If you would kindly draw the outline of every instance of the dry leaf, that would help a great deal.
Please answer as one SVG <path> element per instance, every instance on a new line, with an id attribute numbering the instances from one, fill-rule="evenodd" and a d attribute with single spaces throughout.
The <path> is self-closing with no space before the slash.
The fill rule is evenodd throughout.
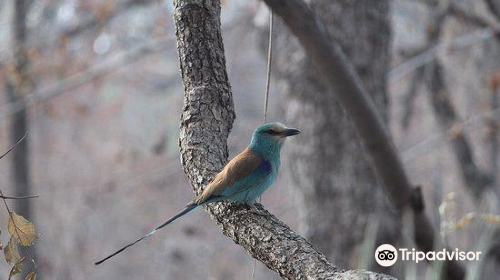
<path id="1" fill-rule="evenodd" d="M 488 214 L 483 214 L 482 217 L 483 220 L 489 224 L 494 225 L 500 225 L 500 215 Z"/>
<path id="2" fill-rule="evenodd" d="M 466 227 L 471 224 L 474 219 L 476 218 L 476 214 L 474 213 L 469 213 L 467 214 L 456 222 L 455 223 L 454 225 L 455 229 L 462 229 Z"/>
<path id="3" fill-rule="evenodd" d="M 33 223 L 27 220 L 23 217 L 13 212 L 8 222 L 8 229 L 9 233 L 17 239 L 20 245 L 25 246 L 29 246 L 33 245 L 37 237 L 35 233 L 35 227 Z"/>
<path id="4" fill-rule="evenodd" d="M 17 262 L 18 262 L 19 259 L 21 259 L 18 249 L 17 242 L 15 238 L 11 237 L 6 247 L 5 248 L 4 253 L 6 261 L 11 265 Z"/>
<path id="5" fill-rule="evenodd" d="M 23 258 L 16 262 L 14 266 L 12 268 L 9 274 L 9 276 L 8 280 L 11 280 L 12 276 L 13 276 L 22 272 L 22 262 L 23 262 L 25 258 L 23 256 Z"/>
<path id="6" fill-rule="evenodd" d="M 30 273 L 26 276 L 26 278 L 24 279 L 29 280 L 36 280 L 36 272 L 34 271 Z"/>

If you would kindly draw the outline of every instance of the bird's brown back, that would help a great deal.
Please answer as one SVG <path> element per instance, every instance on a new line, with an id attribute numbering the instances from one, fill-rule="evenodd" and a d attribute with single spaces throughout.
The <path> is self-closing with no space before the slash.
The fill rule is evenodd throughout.
<path id="1" fill-rule="evenodd" d="M 199 205 L 207 201 L 210 197 L 219 195 L 227 188 L 232 186 L 238 181 L 243 179 L 250 174 L 262 163 L 262 159 L 248 148 L 232 159 L 212 181 L 193 202 Z"/>

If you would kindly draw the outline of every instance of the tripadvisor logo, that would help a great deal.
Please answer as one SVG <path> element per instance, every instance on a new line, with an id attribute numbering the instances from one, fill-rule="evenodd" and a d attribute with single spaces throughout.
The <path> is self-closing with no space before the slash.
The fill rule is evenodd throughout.
<path id="1" fill-rule="evenodd" d="M 397 260 L 398 258 L 398 253 L 396 249 L 392 245 L 388 244 L 384 244 L 380 246 L 376 249 L 375 255 L 375 259 L 379 265 L 386 267 L 392 266 Z"/>
<path id="2" fill-rule="evenodd" d="M 425 260 L 429 261 L 433 261 L 440 260 L 438 261 L 451 260 L 458 260 L 462 261 L 467 260 L 472 261 L 480 259 L 481 252 L 471 252 L 460 251 L 457 249 L 450 251 L 444 249 L 440 251 L 430 251 L 426 253 L 421 251 L 417 251 L 413 249 L 400 248 L 399 251 L 400 259 L 403 261 L 413 261 L 417 263 Z M 398 258 L 398 250 L 390 244 L 384 244 L 379 246 L 375 252 L 375 259 L 379 265 L 386 267 L 392 266 L 396 262 Z"/>

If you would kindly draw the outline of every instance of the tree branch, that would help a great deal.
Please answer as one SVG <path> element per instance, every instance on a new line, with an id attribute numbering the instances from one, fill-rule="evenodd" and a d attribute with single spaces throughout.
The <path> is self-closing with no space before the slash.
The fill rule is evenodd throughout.
<path id="1" fill-rule="evenodd" d="M 491 187 L 492 182 L 491 177 L 480 169 L 477 165 L 473 156 L 472 147 L 467 137 L 458 123 L 458 116 L 455 109 L 444 78 L 443 69 L 439 60 L 435 58 L 424 67 L 426 74 L 425 82 L 428 86 L 428 91 L 429 99 L 439 126 L 443 130 L 447 130 L 454 128 L 450 139 L 455 157 L 466 186 L 477 201 L 481 197 L 486 188 Z M 428 44 L 423 48 L 428 50 L 437 49 L 440 44 L 444 21 L 448 16 L 452 16 L 464 18 L 470 22 L 481 27 L 490 27 L 494 30 L 495 23 L 489 23 L 478 15 L 475 15 L 463 9 L 457 4 L 449 2 L 444 6 L 434 7 L 431 25 L 429 29 L 434 31 L 428 34 Z"/>
<path id="2" fill-rule="evenodd" d="M 419 92 L 421 83 L 424 76 L 424 67 L 419 67 L 413 75 L 407 92 L 404 97 L 402 104 L 403 108 L 403 116 L 401 120 L 401 126 L 404 131 L 408 131 L 413 114 L 414 102 Z"/>
<path id="3" fill-rule="evenodd" d="M 449 129 L 431 136 L 415 145 L 400 152 L 400 155 L 404 163 L 410 162 L 422 155 L 447 143 L 452 140 L 454 136 L 454 132 L 458 129 L 464 132 L 470 132 L 479 127 L 484 126 L 485 122 L 493 121 L 498 122 L 500 121 L 500 108 L 496 108 L 495 110 L 486 111 L 456 123 Z"/>
<path id="4" fill-rule="evenodd" d="M 488 7 L 490 11 L 497 19 L 498 20 L 500 20 L 500 4 L 495 0 L 486 0 L 487 7 Z"/>
<path id="5" fill-rule="evenodd" d="M 459 3 L 450 2 L 449 10 L 450 14 L 456 16 L 454 17 L 460 18 L 465 20 L 469 23 L 481 27 L 488 27 L 498 36 L 500 33 L 500 22 L 496 21 L 492 21 L 480 15 L 463 8 Z"/>
<path id="6" fill-rule="evenodd" d="M 182 165 L 196 193 L 200 193 L 203 188 L 224 165 L 227 161 L 227 139 L 235 116 L 231 90 L 225 67 L 225 59 L 220 27 L 220 2 L 212 0 L 174 0 L 175 11 L 174 15 L 182 80 L 184 85 L 184 105 L 181 120 L 180 143 Z M 263 216 L 249 213 L 244 207 L 225 203 L 218 203 L 207 208 L 212 217 L 221 228 L 223 233 L 245 249 L 249 254 L 286 279 L 395 279 L 385 275 L 364 271 L 345 271 L 334 266 L 302 237 L 296 234 L 287 226 L 260 206 Z"/>
<path id="7" fill-rule="evenodd" d="M 130 9 L 136 7 L 145 6 L 158 1 L 156 0 L 128 0 L 119 2 L 103 16 L 97 17 L 93 15 L 91 16 L 82 17 L 83 19 L 79 20 L 79 24 L 69 27 L 65 26 L 60 28 L 58 26 L 52 27 L 51 32 L 42 33 L 38 34 L 33 34 L 29 39 L 25 47 L 27 49 L 37 49 L 53 48 L 53 44 L 58 43 L 66 39 L 76 37 L 85 32 L 92 31 L 98 28 L 102 28 L 112 20 Z M 7 53 L 4 57 L 0 56 L 0 66 L 8 63 L 11 58 Z"/>
<path id="8" fill-rule="evenodd" d="M 492 179 L 478 167 L 474 158 L 470 141 L 460 128 L 455 130 L 451 142 L 455 157 L 467 188 L 477 200 L 481 198 L 483 193 L 487 188 L 491 187 Z M 439 62 L 435 62 L 427 66 L 428 70 L 427 77 L 427 82 L 429 86 L 429 95 L 434 114 L 440 127 L 444 130 L 448 130 L 457 122 L 458 118 L 446 85 L 443 75 L 443 69 Z"/>
<path id="9" fill-rule="evenodd" d="M 452 49 L 464 48 L 495 36 L 500 37 L 500 21 L 491 21 L 478 15 L 465 10 L 455 3 L 450 2 L 447 7 L 435 13 L 432 25 L 430 30 L 433 31 L 429 35 L 429 44 L 420 49 L 413 51 L 413 55 L 408 55 L 411 57 L 391 69 L 387 75 L 391 83 L 396 81 L 419 68 L 435 60 L 437 53 L 445 49 L 445 43 L 438 43 L 441 31 L 440 29 L 444 19 L 450 16 L 459 17 L 481 28 L 471 32 L 455 37 L 448 43 L 448 47 Z M 432 9 L 439 9 L 439 7 L 433 6 Z M 493 6 L 491 8 L 494 15 Z"/>
<path id="10" fill-rule="evenodd" d="M 20 139 L 5 152 L 1 155 L 0 154 L 0 159 L 1 159 L 11 152 L 14 149 L 25 139 L 28 134 L 27 131 Z"/>
<path id="11" fill-rule="evenodd" d="M 425 48 L 419 51 L 418 54 L 400 63 L 388 72 L 389 83 L 393 83 L 419 68 L 433 61 L 439 52 L 445 49 L 445 44 L 441 43 L 429 48 Z M 489 27 L 481 28 L 454 38 L 449 42 L 448 47 L 454 49 L 464 48 L 494 37 L 497 34 Z"/>
<path id="12" fill-rule="evenodd" d="M 157 1 L 155 0 L 128 0 L 118 2 L 115 7 L 108 12 L 102 17 L 90 16 L 85 18 L 77 25 L 71 28 L 65 28 L 62 32 L 58 37 L 58 39 L 77 36 L 85 31 L 92 30 L 100 26 L 104 26 L 105 25 L 117 16 L 128 10 L 133 7 L 138 6 L 145 6 Z M 108 5 L 107 4 L 102 5 Z"/>
<path id="13" fill-rule="evenodd" d="M 153 39 L 129 50 L 119 53 L 100 63 L 91 66 L 84 70 L 59 81 L 54 84 L 27 94 L 24 99 L 8 103 L 2 107 L 0 115 L 0 122 L 27 107 L 45 102 L 81 85 L 85 84 L 97 78 L 149 54 L 157 52 L 164 49 L 166 44 L 173 39 L 169 36 L 160 38 Z"/>
<path id="14" fill-rule="evenodd" d="M 272 10 L 284 20 L 286 24 L 299 40 L 323 79 L 324 83 L 332 89 L 324 94 L 337 93 L 336 97 L 352 120 L 355 127 L 358 132 L 368 154 L 374 163 L 374 167 L 385 186 L 394 205 L 401 217 L 407 211 L 413 211 L 415 227 L 415 237 L 417 245 L 424 251 L 435 250 L 436 241 L 434 239 L 435 233 L 429 220 L 411 201 L 413 187 L 410 183 L 395 149 L 391 138 L 371 99 L 365 91 L 359 78 L 346 58 L 339 46 L 329 35 L 324 27 L 317 19 L 305 3 L 300 0 L 263 0 Z M 465 275 L 463 267 L 455 261 L 448 261 L 445 268 L 446 278 L 451 280 L 464 279 Z"/>
<path id="15" fill-rule="evenodd" d="M 492 178 L 492 185 L 496 186 L 498 179 L 498 168 L 499 146 L 499 136 L 500 122 L 491 117 L 487 122 L 489 130 L 488 137 L 490 149 L 490 168 L 489 172 Z M 490 106 L 491 110 L 499 110 L 500 108 L 499 100 L 500 92 L 500 72 L 496 72 L 493 76 L 490 83 L 491 90 L 490 97 Z"/>

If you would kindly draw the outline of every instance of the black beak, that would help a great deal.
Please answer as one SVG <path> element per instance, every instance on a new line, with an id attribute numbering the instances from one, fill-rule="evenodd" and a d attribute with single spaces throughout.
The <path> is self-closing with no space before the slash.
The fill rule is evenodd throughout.
<path id="1" fill-rule="evenodd" d="M 287 137 L 299 134 L 302 133 L 299 130 L 291 128 L 287 128 L 284 133 L 285 137 Z"/>

